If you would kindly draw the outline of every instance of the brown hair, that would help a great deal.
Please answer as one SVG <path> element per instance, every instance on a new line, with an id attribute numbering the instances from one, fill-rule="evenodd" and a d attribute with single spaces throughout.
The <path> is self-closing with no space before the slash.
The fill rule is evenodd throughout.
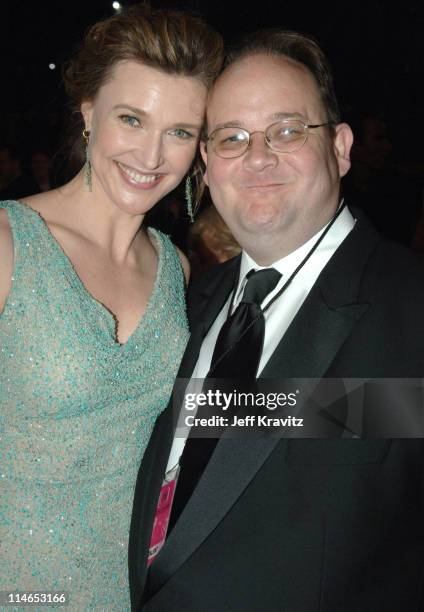
<path id="1" fill-rule="evenodd" d="M 225 67 L 226 67 L 247 56 L 263 53 L 267 55 L 282 56 L 286 57 L 301 64 L 307 68 L 314 78 L 318 87 L 323 105 L 326 110 L 328 121 L 334 124 L 340 123 L 340 114 L 339 107 L 335 93 L 331 68 L 327 59 L 322 50 L 312 37 L 297 32 L 276 28 L 261 30 L 250 35 L 230 50 L 226 58 Z"/>
<path id="2" fill-rule="evenodd" d="M 199 17 L 188 12 L 169 10 L 154 10 L 142 4 L 137 4 L 118 14 L 94 24 L 88 31 L 79 50 L 64 70 L 63 75 L 66 91 L 71 99 L 77 119 L 72 127 L 74 141 L 71 154 L 81 164 L 83 159 L 82 118 L 79 113 L 81 103 L 87 100 L 93 100 L 102 86 L 111 76 L 114 67 L 118 61 L 132 60 L 171 74 L 197 78 L 209 88 L 221 69 L 223 54 L 223 41 L 221 35 L 213 30 Z"/>
<path id="3" fill-rule="evenodd" d="M 189 230 L 189 245 L 192 251 L 196 251 L 200 242 L 204 242 L 204 237 L 207 233 L 209 241 L 207 246 L 215 255 L 220 262 L 231 258 L 237 255 L 241 252 L 241 248 L 214 205 L 210 205 L 201 212 Z"/>

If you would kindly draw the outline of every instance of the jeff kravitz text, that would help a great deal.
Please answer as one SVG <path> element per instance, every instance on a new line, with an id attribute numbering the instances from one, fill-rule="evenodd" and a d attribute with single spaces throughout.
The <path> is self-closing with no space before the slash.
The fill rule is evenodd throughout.
<path id="1" fill-rule="evenodd" d="M 184 424 L 188 427 L 274 427 L 303 427 L 303 418 L 298 418 L 291 416 L 282 418 L 259 415 L 250 415 L 243 417 L 235 415 L 232 420 L 226 417 L 219 415 L 215 415 L 208 418 L 199 418 L 192 415 L 185 416 Z"/>

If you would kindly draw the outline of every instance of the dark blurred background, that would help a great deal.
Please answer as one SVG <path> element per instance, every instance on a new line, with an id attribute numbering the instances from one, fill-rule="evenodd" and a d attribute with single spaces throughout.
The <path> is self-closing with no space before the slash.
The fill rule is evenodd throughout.
<path id="1" fill-rule="evenodd" d="M 261 27 L 282 26 L 311 34 L 317 38 L 331 60 L 335 72 L 336 89 L 344 115 L 354 126 L 359 146 L 355 154 L 358 159 L 358 178 L 353 172 L 346 190 L 359 200 L 363 197 L 370 201 L 362 206 L 368 207 L 384 184 L 386 192 L 378 209 L 370 213 L 378 218 L 382 209 L 390 208 L 393 226 L 401 215 L 409 216 L 403 236 L 393 236 L 404 242 L 412 240 L 412 226 L 421 214 L 424 165 L 422 146 L 424 134 L 423 108 L 424 6 L 423 1 L 407 0 L 401 4 L 372 0 L 363 3 L 321 2 L 308 5 L 304 3 L 278 3 L 265 0 L 247 3 L 237 0 L 214 2 L 207 0 L 188 0 L 184 1 L 150 0 L 151 7 L 186 8 L 198 12 L 231 42 L 242 34 Z M 61 147 L 67 123 L 67 103 L 61 83 L 61 65 L 68 58 L 90 24 L 115 12 L 111 0 L 46 2 L 25 0 L 0 0 L 0 71 L 1 85 L 0 108 L 0 147 L 5 143 L 13 145 L 27 170 L 33 162 L 32 156 L 39 151 L 50 158 Z M 376 184 L 369 185 L 369 171 L 362 172 L 363 165 L 374 166 L 373 174 L 381 174 Z M 388 167 L 397 175 L 395 183 L 387 185 Z M 50 169 L 50 183 L 54 184 L 53 172 L 63 172 Z M 122 7 L 134 3 L 127 0 L 121 2 Z M 382 201 L 391 199 L 390 207 Z M 367 138 L 373 141 L 368 147 Z"/>

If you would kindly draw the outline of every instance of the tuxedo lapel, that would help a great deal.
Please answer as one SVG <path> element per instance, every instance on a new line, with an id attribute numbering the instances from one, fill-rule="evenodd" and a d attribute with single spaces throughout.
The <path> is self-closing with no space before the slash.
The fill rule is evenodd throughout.
<path id="1" fill-rule="evenodd" d="M 319 286 L 315 286 L 266 365 L 261 375 L 264 378 L 314 378 L 318 379 L 324 376 L 337 353 L 350 334 L 356 321 L 366 312 L 368 305 L 358 303 L 341 306 L 336 309 L 330 307 L 326 302 Z"/>
<path id="2" fill-rule="evenodd" d="M 354 228 L 327 264 L 281 341 L 261 373 L 262 378 L 320 378 L 324 376 L 344 342 L 352 332 L 355 324 L 363 315 L 368 308 L 367 298 L 361 294 L 361 286 L 363 270 L 380 237 L 363 218 L 359 218 Z"/>

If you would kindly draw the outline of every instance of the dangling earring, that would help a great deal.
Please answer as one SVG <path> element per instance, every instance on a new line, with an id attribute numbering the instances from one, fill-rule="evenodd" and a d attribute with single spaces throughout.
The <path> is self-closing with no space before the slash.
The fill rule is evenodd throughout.
<path id="1" fill-rule="evenodd" d="M 89 192 L 92 192 L 92 178 L 91 161 L 89 149 L 89 142 L 90 130 L 84 129 L 82 133 L 86 145 L 85 148 L 85 158 L 84 171 L 84 181 L 88 188 Z"/>
<path id="2" fill-rule="evenodd" d="M 190 175 L 187 175 L 185 185 L 185 195 L 187 208 L 187 212 L 191 222 L 192 224 L 194 221 L 193 207 L 192 198 L 193 194 L 192 193 L 192 188 L 191 179 Z"/>

